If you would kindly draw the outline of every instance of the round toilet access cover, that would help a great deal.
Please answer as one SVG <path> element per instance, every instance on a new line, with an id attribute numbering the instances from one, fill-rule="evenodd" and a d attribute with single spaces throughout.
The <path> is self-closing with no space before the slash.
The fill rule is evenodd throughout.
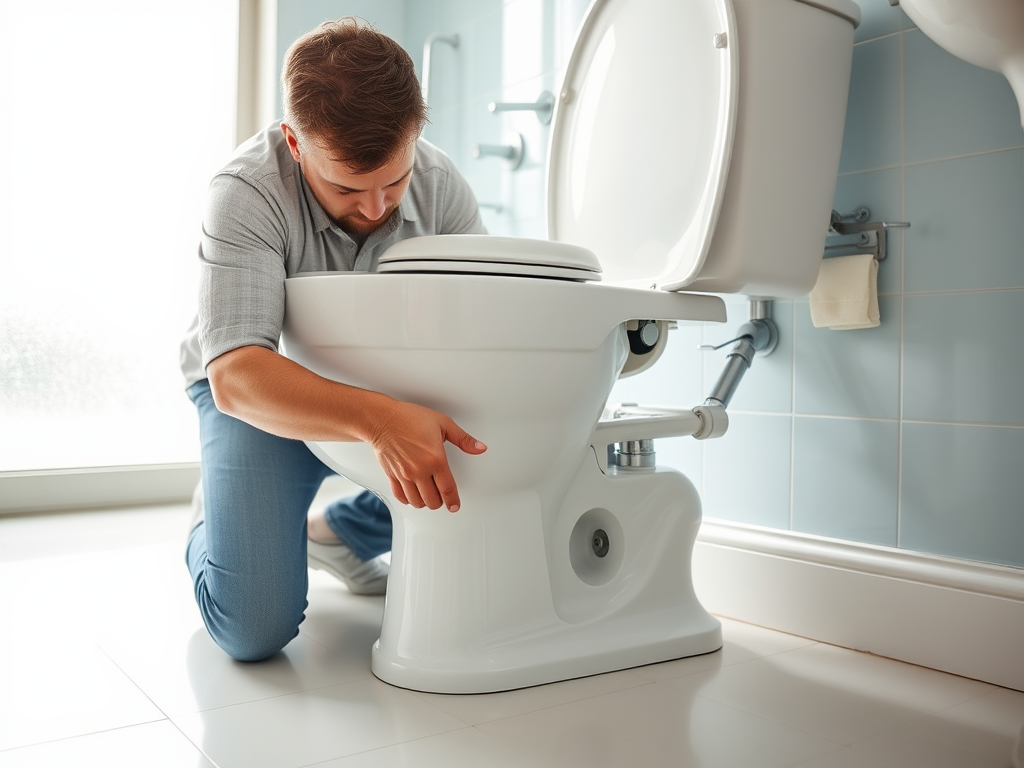
<path id="1" fill-rule="evenodd" d="M 555 278 L 582 281 L 601 281 L 601 265 L 593 252 L 577 245 L 532 239 L 465 234 L 415 237 L 400 241 L 391 246 L 379 259 L 378 273 L 438 272 Z"/>

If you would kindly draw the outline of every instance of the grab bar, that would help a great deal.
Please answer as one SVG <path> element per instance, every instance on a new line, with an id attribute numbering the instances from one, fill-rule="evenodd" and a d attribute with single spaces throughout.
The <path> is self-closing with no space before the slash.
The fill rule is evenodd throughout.
<path id="1" fill-rule="evenodd" d="M 543 91 L 535 102 L 491 102 L 488 106 L 488 111 L 492 113 L 511 111 L 534 111 L 541 124 L 547 125 L 551 120 L 556 98 L 549 91 Z"/>
<path id="2" fill-rule="evenodd" d="M 427 37 L 423 49 L 422 77 L 421 90 L 424 102 L 429 106 L 429 92 L 431 68 L 432 50 L 435 43 L 439 42 L 449 44 L 453 49 L 457 49 L 459 45 L 459 36 L 457 33 L 450 35 L 445 35 L 438 33 L 433 33 Z"/>

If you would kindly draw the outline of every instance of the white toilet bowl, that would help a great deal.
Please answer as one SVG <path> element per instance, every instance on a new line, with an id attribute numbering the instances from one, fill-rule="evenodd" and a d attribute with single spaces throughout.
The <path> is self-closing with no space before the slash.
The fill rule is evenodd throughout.
<path id="1" fill-rule="evenodd" d="M 695 599 L 689 561 L 701 515 L 699 499 L 690 481 L 673 469 L 618 470 L 607 465 L 608 444 L 680 434 L 718 435 L 726 420 L 721 408 L 602 420 L 606 399 L 625 364 L 656 357 L 664 340 L 630 349 L 629 321 L 724 321 L 724 305 L 719 297 L 679 292 L 680 288 L 774 296 L 806 294 L 816 279 L 838 165 L 857 6 L 849 0 L 595 0 L 584 21 L 555 114 L 549 170 L 549 230 L 554 242 L 446 235 L 403 241 L 384 254 L 378 274 L 300 275 L 286 280 L 285 353 L 323 376 L 438 409 L 490 446 L 476 458 L 447 450 L 463 503 L 459 513 L 414 509 L 398 504 L 368 444 L 310 443 L 312 450 L 336 471 L 377 492 L 390 507 L 396 527 L 382 636 L 373 649 L 372 669 L 383 681 L 419 690 L 464 694 L 516 688 L 713 651 L 721 646 L 720 625 Z"/>

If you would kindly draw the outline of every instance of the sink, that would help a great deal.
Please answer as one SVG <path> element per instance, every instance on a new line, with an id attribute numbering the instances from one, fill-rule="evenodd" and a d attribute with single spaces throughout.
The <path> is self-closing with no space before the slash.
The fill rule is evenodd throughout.
<path id="1" fill-rule="evenodd" d="M 1024 0 L 899 0 L 900 6 L 920 29 L 937 44 L 954 55 L 972 64 L 1003 73 L 1009 81 L 1021 110 L 1024 125 Z"/>

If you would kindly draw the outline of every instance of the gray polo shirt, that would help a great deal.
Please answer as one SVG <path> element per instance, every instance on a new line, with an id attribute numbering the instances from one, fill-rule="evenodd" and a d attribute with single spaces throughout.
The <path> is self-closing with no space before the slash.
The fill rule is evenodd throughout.
<path id="1" fill-rule="evenodd" d="M 486 233 L 473 193 L 448 156 L 421 138 L 417 141 L 412 179 L 395 215 L 360 244 L 332 222 L 315 198 L 285 142 L 278 122 L 241 145 L 232 160 L 212 179 L 198 254 L 201 266 L 198 313 L 181 345 L 181 365 L 187 387 L 206 377 L 205 367 L 216 357 L 242 346 L 257 345 L 277 351 L 284 317 L 284 278 L 303 272 L 342 271 L 376 271 L 380 255 L 392 244 L 406 238 L 435 234 Z"/>

